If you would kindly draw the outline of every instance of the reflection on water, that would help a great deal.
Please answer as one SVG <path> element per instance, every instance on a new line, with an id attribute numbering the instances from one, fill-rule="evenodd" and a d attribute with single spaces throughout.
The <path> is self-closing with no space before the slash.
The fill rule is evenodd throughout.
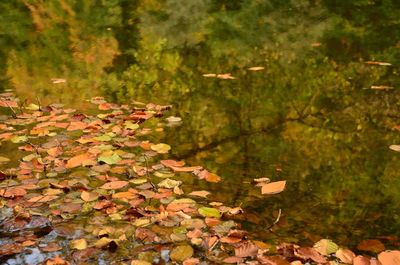
<path id="1" fill-rule="evenodd" d="M 242 205 L 248 214 L 242 224 L 262 237 L 304 241 L 327 236 L 339 243 L 354 244 L 361 239 L 395 234 L 399 231 L 400 183 L 398 176 L 400 166 L 399 155 L 388 149 L 388 145 L 400 142 L 397 124 L 399 119 L 399 70 L 396 64 L 400 58 L 399 5 L 398 1 L 347 1 L 339 4 L 335 1 L 257 1 L 245 0 L 235 1 L 195 0 L 182 2 L 174 0 L 154 1 L 76 1 L 7 1 L 0 3 L 1 17 L 0 56 L 1 88 L 13 88 L 24 99 L 45 103 L 59 101 L 85 108 L 84 99 L 100 93 L 120 102 L 134 100 L 174 104 L 173 115 L 182 117 L 183 125 L 166 130 L 160 139 L 174 147 L 173 156 L 204 166 L 224 177 L 224 183 L 212 185 L 193 181 L 194 185 L 213 191 L 213 198 L 234 205 Z M 281 195 L 263 197 L 250 181 L 263 175 L 274 180 L 288 179 L 288 189 Z M 283 214 L 273 234 L 263 228 L 273 223 L 280 208 Z"/>

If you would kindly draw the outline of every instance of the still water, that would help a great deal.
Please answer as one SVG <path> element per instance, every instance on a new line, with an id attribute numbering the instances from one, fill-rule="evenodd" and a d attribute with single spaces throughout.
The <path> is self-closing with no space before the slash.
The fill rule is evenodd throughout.
<path id="1" fill-rule="evenodd" d="M 399 107 L 400 13 L 399 1 L 268 1 L 165 0 L 127 1 L 15 1 L 0 2 L 0 73 L 0 89 L 14 89 L 21 98 L 29 101 L 62 102 L 84 110 L 85 100 L 95 95 L 103 95 L 116 102 L 142 101 L 174 105 L 170 115 L 181 117 L 183 121 L 180 126 L 168 128 L 156 140 L 171 144 L 173 157 L 207 168 L 224 178 L 222 183 L 206 184 L 193 180 L 193 185 L 211 191 L 212 199 L 233 206 L 241 206 L 246 213 L 240 222 L 257 237 L 264 239 L 309 243 L 322 238 L 329 238 L 340 244 L 355 246 L 360 240 L 400 234 L 400 226 L 400 154 L 387 148 L 392 144 L 400 144 Z M 251 180 L 265 176 L 273 180 L 287 180 L 287 190 L 278 195 L 262 196 Z M 265 229 L 276 220 L 280 208 L 282 214 L 272 233 Z"/>

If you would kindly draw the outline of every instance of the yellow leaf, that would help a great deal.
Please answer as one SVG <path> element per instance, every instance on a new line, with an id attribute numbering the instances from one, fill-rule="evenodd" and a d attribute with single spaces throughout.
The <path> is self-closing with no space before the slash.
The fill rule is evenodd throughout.
<path id="1" fill-rule="evenodd" d="M 79 250 L 82 250 L 87 248 L 87 241 L 84 238 L 80 239 L 72 240 L 70 243 L 71 248 Z"/>

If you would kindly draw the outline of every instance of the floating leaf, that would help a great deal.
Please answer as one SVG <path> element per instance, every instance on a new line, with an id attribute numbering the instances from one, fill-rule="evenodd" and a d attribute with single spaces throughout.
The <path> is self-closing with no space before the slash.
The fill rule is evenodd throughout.
<path id="1" fill-rule="evenodd" d="M 400 251 L 396 250 L 392 250 L 394 251 L 385 251 L 381 253 L 378 255 L 378 259 L 382 264 L 383 265 L 399 265 L 400 263 Z"/>
<path id="2" fill-rule="evenodd" d="M 210 192 L 203 190 L 201 191 L 194 191 L 188 194 L 189 195 L 193 196 L 204 197 L 204 198 L 208 196 L 210 193 Z"/>
<path id="3" fill-rule="evenodd" d="M 262 188 L 261 193 L 264 194 L 276 194 L 281 192 L 285 189 L 286 181 L 276 181 L 278 182 L 274 182 L 263 185 Z"/>
<path id="4" fill-rule="evenodd" d="M 170 189 L 178 186 L 182 184 L 182 181 L 178 181 L 167 178 L 167 179 L 164 180 L 157 184 L 159 187 L 164 188 L 168 188 Z"/>
<path id="5" fill-rule="evenodd" d="M 235 256 L 240 257 L 244 257 L 255 256 L 257 253 L 259 248 L 256 245 L 249 241 L 247 241 L 240 245 L 240 247 L 235 248 Z"/>
<path id="6" fill-rule="evenodd" d="M 6 157 L 0 156 L 0 163 L 3 163 L 11 161 L 10 160 L 10 159 Z"/>
<path id="7" fill-rule="evenodd" d="M 198 209 L 199 214 L 200 214 L 205 217 L 212 217 L 219 218 L 221 217 L 221 213 L 217 209 L 208 207 L 202 207 Z"/>
<path id="8" fill-rule="evenodd" d="M 32 103 L 30 104 L 24 108 L 27 108 L 25 109 L 36 111 L 36 110 L 40 110 L 40 107 L 37 105 Z"/>
<path id="9" fill-rule="evenodd" d="M 87 248 L 87 241 L 84 238 L 80 239 L 72 240 L 70 243 L 71 248 L 73 249 L 82 250 Z"/>
<path id="10" fill-rule="evenodd" d="M 83 191 L 81 194 L 81 197 L 83 201 L 89 202 L 94 201 L 98 199 L 99 195 L 98 193 L 94 192 Z"/>
<path id="11" fill-rule="evenodd" d="M 100 188 L 108 190 L 113 190 L 122 188 L 129 184 L 129 182 L 127 181 L 113 181 L 106 183 L 100 187 Z"/>
<path id="12" fill-rule="evenodd" d="M 251 67 L 247 69 L 250 71 L 259 71 L 264 69 L 264 67 L 260 66 L 254 66 L 256 67 Z"/>
<path id="13" fill-rule="evenodd" d="M 400 152 L 400 145 L 390 145 L 389 148 L 394 151 L 399 152 Z"/>
<path id="14" fill-rule="evenodd" d="M 54 200 L 58 198 L 58 196 L 52 195 L 38 195 L 40 196 L 36 196 L 29 199 L 28 202 L 34 203 L 38 203 L 47 202 Z"/>
<path id="15" fill-rule="evenodd" d="M 10 139 L 12 141 L 10 142 L 17 143 L 26 142 L 28 139 L 28 137 L 24 135 L 20 135 L 22 136 L 15 136 Z"/>
<path id="16" fill-rule="evenodd" d="M 178 246 L 173 249 L 170 254 L 170 256 L 171 260 L 176 261 L 181 261 L 181 262 L 193 256 L 194 252 L 193 248 L 191 246 L 187 245 L 181 245 L 183 246 Z"/>
<path id="17" fill-rule="evenodd" d="M 157 152 L 158 153 L 163 154 L 168 153 L 171 148 L 168 144 L 162 143 L 159 144 L 151 145 L 151 147 L 150 147 L 152 150 Z"/>
<path id="18" fill-rule="evenodd" d="M 357 250 L 358 249 L 362 251 L 368 251 L 376 253 L 378 253 L 385 250 L 385 247 L 382 242 L 376 239 L 367 239 L 369 240 L 364 240 L 360 242 L 357 246 Z"/>
<path id="19" fill-rule="evenodd" d="M 103 155 L 98 157 L 98 161 L 103 162 L 107 164 L 112 165 L 117 163 L 122 160 L 120 156 L 118 154 L 114 153 L 111 155 Z"/>

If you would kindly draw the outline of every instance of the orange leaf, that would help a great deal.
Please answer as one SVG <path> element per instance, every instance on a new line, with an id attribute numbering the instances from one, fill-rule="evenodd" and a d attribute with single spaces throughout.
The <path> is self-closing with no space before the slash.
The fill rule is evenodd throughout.
<path id="1" fill-rule="evenodd" d="M 19 196 L 23 196 L 27 193 L 25 189 L 18 187 L 10 187 L 12 188 L 0 189 L 0 196 L 7 198 L 11 198 Z"/>
<path id="2" fill-rule="evenodd" d="M 137 197 L 138 196 L 134 193 L 127 191 L 125 192 L 118 192 L 112 195 L 112 198 L 115 199 L 133 199 Z"/>
<path id="3" fill-rule="evenodd" d="M 358 255 L 360 256 L 355 257 L 353 260 L 353 265 L 370 265 L 370 259 L 366 257 L 362 256 Z"/>
<path id="4" fill-rule="evenodd" d="M 213 182 L 216 183 L 220 181 L 222 179 L 217 175 L 215 174 L 210 172 L 207 170 L 202 170 L 197 174 L 200 179 L 204 179 L 209 182 Z"/>
<path id="5" fill-rule="evenodd" d="M 396 250 L 394 251 L 387 251 L 383 252 L 378 255 L 378 259 L 382 264 L 383 265 L 396 265 L 400 264 L 400 251 Z"/>
<path id="6" fill-rule="evenodd" d="M 36 196 L 29 199 L 28 202 L 34 203 L 41 202 L 39 203 L 51 201 L 58 198 L 58 196 L 52 195 L 38 195 L 40 196 Z"/>
<path id="7" fill-rule="evenodd" d="M 83 122 L 79 121 L 72 121 L 69 126 L 68 125 L 67 131 L 80 130 L 82 130 L 86 128 L 87 126 L 87 124 Z"/>
<path id="8" fill-rule="evenodd" d="M 378 253 L 385 250 L 385 247 L 381 241 L 374 239 L 370 239 L 368 240 L 364 240 L 359 243 L 357 247 L 357 249 L 361 250 L 362 251 L 369 251 L 371 252 Z"/>
<path id="9" fill-rule="evenodd" d="M 339 248 L 336 252 L 336 257 L 340 259 L 343 263 L 351 264 L 353 263 L 353 259 L 356 257 L 354 253 L 350 250 L 349 249 L 345 249 Z"/>
<path id="10" fill-rule="evenodd" d="M 169 167 L 181 167 L 185 165 L 185 162 L 183 161 L 167 160 L 162 160 L 160 161 L 164 166 Z"/>
<path id="11" fill-rule="evenodd" d="M 99 195 L 98 193 L 94 192 L 83 191 L 81 194 L 82 201 L 83 200 L 87 202 L 89 202 L 94 201 L 98 199 Z"/>
<path id="12" fill-rule="evenodd" d="M 73 157 L 68 160 L 66 166 L 66 168 L 72 168 L 83 165 L 93 165 L 95 161 L 92 158 L 88 153 L 84 153 Z"/>
<path id="13" fill-rule="evenodd" d="M 109 190 L 119 189 L 124 187 L 130 183 L 126 181 L 112 181 L 107 183 L 106 183 L 100 187 L 100 188 L 104 189 Z"/>
<path id="14" fill-rule="evenodd" d="M 261 193 L 264 194 L 274 194 L 282 192 L 285 189 L 286 181 L 276 181 L 278 182 L 274 182 L 263 185 L 262 188 Z"/>
<path id="15" fill-rule="evenodd" d="M 199 170 L 203 167 L 199 166 L 185 167 L 180 167 L 170 166 L 170 168 L 177 172 L 192 172 L 196 170 Z"/>

